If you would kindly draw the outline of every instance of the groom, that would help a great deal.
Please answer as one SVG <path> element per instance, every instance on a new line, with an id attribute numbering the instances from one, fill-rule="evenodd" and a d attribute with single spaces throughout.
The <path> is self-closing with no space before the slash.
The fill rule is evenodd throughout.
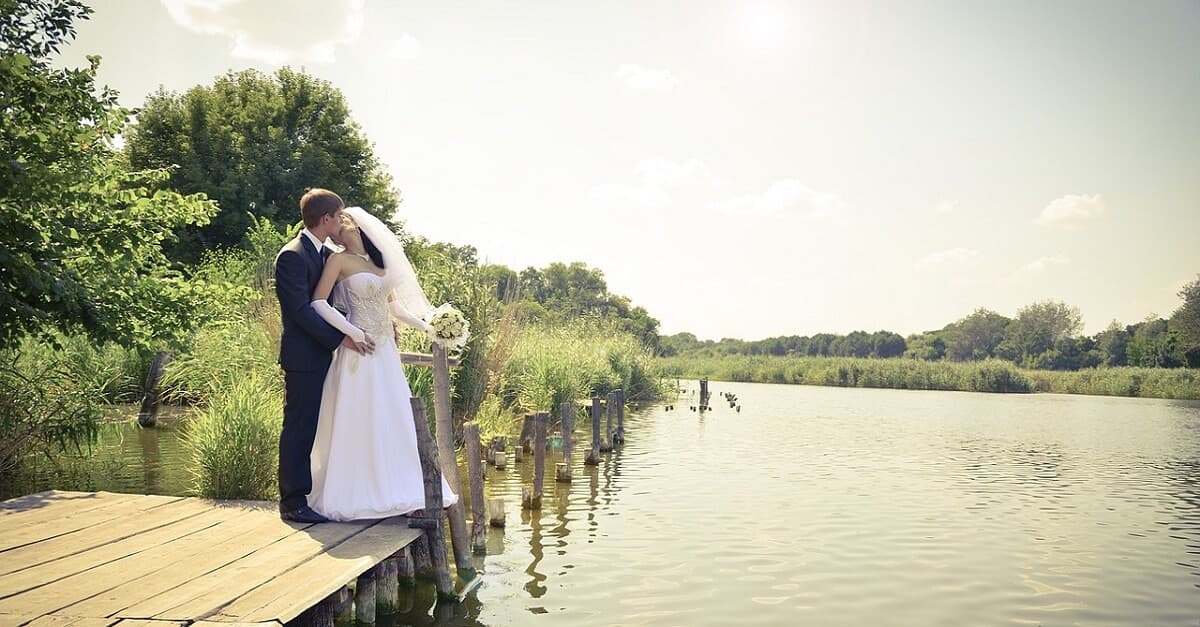
<path id="1" fill-rule="evenodd" d="M 325 240 L 339 235 L 342 228 L 341 212 L 344 207 L 342 199 L 332 191 L 312 187 L 299 201 L 305 227 L 298 236 L 283 246 L 275 260 L 275 288 L 281 309 L 282 329 L 279 362 L 284 371 L 285 395 L 283 423 L 279 445 L 279 482 L 281 519 L 303 523 L 320 523 L 328 520 L 308 507 L 307 498 L 312 486 L 310 456 L 316 432 L 323 385 L 334 350 L 340 346 L 358 351 L 354 342 L 324 321 L 310 306 L 312 294 L 321 276 L 325 258 L 332 252 L 323 245 Z"/>

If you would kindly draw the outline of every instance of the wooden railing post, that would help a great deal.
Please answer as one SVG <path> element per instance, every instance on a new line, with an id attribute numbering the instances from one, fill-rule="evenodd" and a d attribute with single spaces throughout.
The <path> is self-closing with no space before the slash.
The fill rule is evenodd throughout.
<path id="1" fill-rule="evenodd" d="M 437 442 L 438 456 L 442 473 L 452 490 L 462 492 L 453 443 L 453 419 L 451 413 L 450 376 L 448 361 L 444 347 L 437 343 L 433 343 L 433 358 L 435 393 L 435 415 L 437 430 Z M 450 523 L 451 538 L 457 572 L 465 581 L 475 577 L 475 570 L 471 558 L 470 540 L 467 532 L 463 502 L 461 498 L 457 503 L 449 507 L 447 511 Z"/>
<path id="2" fill-rule="evenodd" d="M 418 447 L 418 455 L 421 463 L 425 495 L 425 508 L 422 516 L 414 516 L 410 518 L 410 525 L 424 530 L 428 539 L 430 559 L 434 571 L 435 585 L 439 597 L 446 599 L 455 599 L 449 568 L 445 539 L 445 529 L 443 509 L 442 474 L 439 468 L 438 451 L 428 426 L 423 398 L 411 398 Z"/>

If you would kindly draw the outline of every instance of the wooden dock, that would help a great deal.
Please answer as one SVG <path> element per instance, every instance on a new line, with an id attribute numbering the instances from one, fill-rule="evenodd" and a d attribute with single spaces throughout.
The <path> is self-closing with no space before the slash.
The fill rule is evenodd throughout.
<path id="1" fill-rule="evenodd" d="M 0 502 L 0 626 L 165 627 L 172 625 L 227 627 L 234 624 L 280 626 L 314 611 L 323 601 L 346 593 L 346 586 L 390 557 L 401 553 L 424 532 L 410 528 L 408 518 L 309 525 L 280 521 L 276 503 L 214 501 L 196 498 L 52 491 Z"/>

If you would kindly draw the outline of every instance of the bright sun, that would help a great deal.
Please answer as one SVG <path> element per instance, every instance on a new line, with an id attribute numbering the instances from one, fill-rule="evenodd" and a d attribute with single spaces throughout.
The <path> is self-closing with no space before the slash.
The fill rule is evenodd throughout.
<path id="1" fill-rule="evenodd" d="M 782 46 L 787 39 L 790 16 L 779 4 L 767 2 L 753 2 L 744 5 L 740 8 L 734 23 L 737 38 L 740 44 L 750 50 L 763 51 L 773 50 Z"/>

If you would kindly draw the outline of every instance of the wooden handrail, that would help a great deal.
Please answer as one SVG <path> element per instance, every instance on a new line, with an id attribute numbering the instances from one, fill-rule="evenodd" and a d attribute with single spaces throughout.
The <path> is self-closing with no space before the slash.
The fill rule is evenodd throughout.
<path id="1" fill-rule="evenodd" d="M 429 354 L 419 353 L 401 352 L 400 356 L 402 364 L 424 367 L 433 367 L 433 355 Z M 459 365 L 459 358 L 447 358 L 448 365 L 452 368 Z"/>

